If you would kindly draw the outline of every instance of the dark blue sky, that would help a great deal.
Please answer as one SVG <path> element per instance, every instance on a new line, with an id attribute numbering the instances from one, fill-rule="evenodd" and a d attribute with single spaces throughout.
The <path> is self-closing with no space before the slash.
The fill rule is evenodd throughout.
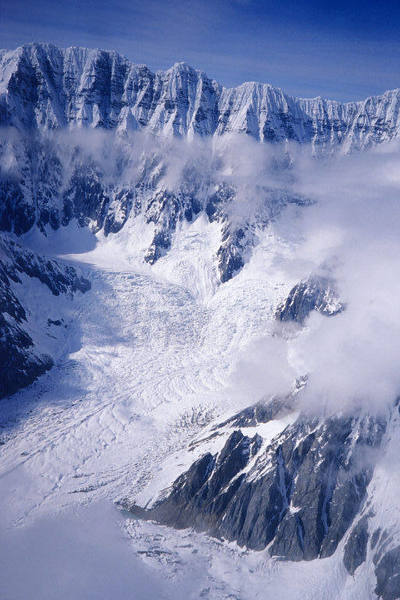
<path id="1" fill-rule="evenodd" d="M 297 96 L 322 96 L 340 100 L 359 99 L 400 86 L 400 0 L 362 1 L 284 0 L 280 1 L 260 0 L 163 0 L 107 0 L 0 0 L 0 47 L 13 48 L 29 41 L 47 41 L 62 46 L 76 45 L 116 49 L 135 62 L 146 63 L 154 70 L 171 66 L 174 62 L 183 60 L 204 71 L 229 87 L 250 80 L 269 82 Z"/>

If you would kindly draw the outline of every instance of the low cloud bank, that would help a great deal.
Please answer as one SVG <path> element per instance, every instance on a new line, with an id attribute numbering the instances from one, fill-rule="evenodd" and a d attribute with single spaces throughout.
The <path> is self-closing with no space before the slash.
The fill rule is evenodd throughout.
<path id="1" fill-rule="evenodd" d="M 298 262 L 317 272 L 322 269 L 334 278 L 340 295 L 346 306 L 346 311 L 330 319 L 313 312 L 306 324 L 306 328 L 288 343 L 289 364 L 294 365 L 299 375 L 307 373 L 310 379 L 303 397 L 306 402 L 329 411 L 363 407 L 369 410 L 382 410 L 394 402 L 400 390 L 400 148 L 396 145 L 389 145 L 366 153 L 332 159 L 324 164 L 300 161 L 296 167 L 297 189 L 316 202 L 302 212 L 297 222 L 298 240 L 295 257 Z"/>
<path id="2" fill-rule="evenodd" d="M 309 383 L 301 392 L 302 408 L 325 413 L 363 409 L 372 412 L 381 412 L 393 405 L 400 391 L 400 146 L 392 143 L 365 152 L 346 156 L 333 156 L 324 160 L 315 160 L 308 151 L 294 146 L 288 149 L 292 159 L 290 166 L 272 183 L 278 187 L 286 180 L 286 190 L 309 201 L 304 207 L 284 210 L 272 224 L 275 236 L 292 248 L 284 257 L 278 250 L 275 259 L 286 281 L 307 279 L 312 274 L 318 274 L 331 278 L 346 309 L 332 318 L 312 312 L 305 323 L 305 327 L 279 326 L 271 338 L 271 333 L 248 349 L 247 358 L 239 360 L 233 381 L 243 388 L 247 384 L 255 396 L 269 395 L 289 392 L 288 382 L 307 374 Z M 271 157 L 271 148 L 265 149 L 261 146 L 255 153 Z M 255 186 L 258 178 L 252 173 L 252 182 Z M 260 165 L 262 161 L 258 156 L 254 164 Z M 276 154 L 282 160 L 281 149 Z"/>

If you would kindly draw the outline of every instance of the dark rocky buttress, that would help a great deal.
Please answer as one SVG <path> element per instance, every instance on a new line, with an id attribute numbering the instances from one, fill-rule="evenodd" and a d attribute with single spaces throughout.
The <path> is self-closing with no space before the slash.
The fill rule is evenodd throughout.
<path id="1" fill-rule="evenodd" d="M 24 299 L 19 298 L 16 289 L 22 282 L 22 276 L 36 279 L 46 286 L 55 297 L 61 294 L 72 295 L 79 291 L 83 293 L 90 289 L 90 282 L 79 274 L 73 267 L 59 264 L 55 261 L 39 256 L 28 250 L 24 249 L 12 240 L 0 238 L 0 398 L 10 395 L 30 384 L 53 366 L 53 360 L 51 356 L 42 353 L 36 346 L 27 329 L 28 316 L 24 304 Z"/>
<path id="2" fill-rule="evenodd" d="M 192 527 L 235 542 L 257 551 L 268 547 L 270 554 L 291 560 L 309 560 L 332 555 L 362 506 L 372 474 L 372 467 L 361 459 L 365 450 L 379 446 L 385 430 L 385 423 L 378 418 L 341 416 L 322 419 L 301 417 L 263 448 L 260 436 L 256 434 L 251 438 L 242 434 L 240 430 L 233 431 L 221 452 L 215 455 L 205 454 L 174 482 L 169 491 L 149 510 L 130 506 L 134 514 L 179 528 Z"/>

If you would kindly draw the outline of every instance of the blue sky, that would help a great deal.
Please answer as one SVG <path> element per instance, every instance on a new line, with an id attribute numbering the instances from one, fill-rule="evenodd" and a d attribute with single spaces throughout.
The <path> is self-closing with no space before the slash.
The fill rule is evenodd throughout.
<path id="1" fill-rule="evenodd" d="M 0 47 L 12 48 L 31 41 L 46 41 L 62 46 L 77 45 L 117 50 L 135 62 L 145 63 L 154 70 L 167 68 L 177 61 L 184 61 L 203 70 L 225 85 L 230 86 L 253 80 L 267 82 L 280 87 L 290 94 L 309 97 L 318 95 L 340 100 L 360 99 L 400 86 L 400 0 L 362 1 L 284 0 L 280 1 L 260 0 L 149 0 L 145 1 L 111 0 L 0 0 Z"/>

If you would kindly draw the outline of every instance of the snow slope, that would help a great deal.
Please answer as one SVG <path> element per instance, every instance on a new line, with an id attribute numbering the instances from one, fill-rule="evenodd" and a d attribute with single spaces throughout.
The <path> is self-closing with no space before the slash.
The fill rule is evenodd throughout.
<path id="1" fill-rule="evenodd" d="M 15 518 L 22 519 L 42 506 L 55 508 L 78 499 L 100 495 L 118 497 L 150 474 L 154 464 L 172 445 L 181 444 L 216 412 L 223 411 L 226 401 L 232 403 L 229 379 L 240 352 L 266 329 L 277 302 L 285 295 L 281 285 L 250 277 L 235 280 L 235 294 L 226 286 L 211 294 L 206 290 L 212 288 L 209 282 L 200 291 L 197 284 L 191 289 L 168 279 L 168 269 L 161 278 L 144 267 L 119 267 L 119 254 L 109 245 L 99 246 L 98 251 L 75 255 L 73 265 L 79 260 L 92 284 L 91 290 L 73 302 L 75 331 L 55 368 L 29 389 L 3 401 L 0 406 L 5 440 L 9 438 L 1 457 L 3 494 L 7 487 L 7 475 L 19 469 L 33 473 L 31 500 Z M 191 246 L 194 262 L 199 260 L 204 234 L 193 226 L 184 243 Z M 182 280 L 191 266 L 189 261 L 181 261 Z M 20 491 L 16 490 L 11 506 L 17 507 L 21 500 Z M 171 272 L 180 273 L 172 256 L 169 260 Z M 254 401 L 252 397 L 240 399 L 242 403 Z M 45 307 L 46 297 L 43 293 L 40 300 Z M 249 319 L 258 312 L 258 319 Z"/>
<path id="2" fill-rule="evenodd" d="M 129 237 L 117 246 L 115 240 L 100 241 L 96 249 L 71 256 L 77 230 L 72 227 L 54 234 L 48 244 L 81 270 L 91 282 L 91 290 L 75 298 L 68 310 L 75 327 L 54 368 L 29 388 L 2 401 L 0 406 L 2 450 L 0 460 L 0 493 L 4 527 L 25 526 L 73 506 L 95 502 L 102 498 L 112 501 L 136 494 L 152 479 L 157 481 L 165 458 L 185 447 L 190 439 L 214 418 L 255 401 L 259 389 L 237 390 L 232 374 L 238 372 L 238 363 L 247 350 L 269 327 L 277 304 L 285 297 L 292 283 L 281 283 L 279 267 L 272 281 L 273 269 L 261 279 L 256 261 L 231 282 L 216 289 L 213 284 L 212 259 L 204 260 L 203 249 L 213 235 L 212 227 L 201 220 L 183 232 L 175 252 L 164 258 L 158 273 L 142 263 L 136 263 L 125 246 Z M 46 292 L 38 288 L 35 300 L 46 313 L 52 308 Z M 264 261 L 269 251 L 271 264 L 277 247 L 266 237 L 261 255 Z M 201 286 L 186 274 L 199 268 L 204 282 Z M 26 239 L 43 252 L 34 236 Z M 120 261 L 123 248 L 128 258 Z M 138 552 L 144 542 L 140 537 Z"/>
<path id="3" fill-rule="evenodd" d="M 17 525 L 25 531 L 55 514 L 61 527 L 64 520 L 72 527 L 79 527 L 79 518 L 91 519 L 90 515 L 70 518 L 70 511 L 85 505 L 97 507 L 99 500 L 113 501 L 137 497 L 145 502 L 187 468 L 195 457 L 222 445 L 229 431 L 213 446 L 204 440 L 211 425 L 258 400 L 267 380 L 251 382 L 246 360 L 257 357 L 259 340 L 274 331 L 275 312 L 295 283 L 279 265 L 284 255 L 290 251 L 271 228 L 244 269 L 228 283 L 216 287 L 213 278 L 213 253 L 205 253 L 216 233 L 211 225 L 201 219 L 183 228 L 174 250 L 160 260 L 157 270 L 139 261 L 129 235 L 106 240 L 99 232 L 97 247 L 73 255 L 74 241 L 80 230 L 71 226 L 44 241 L 40 236 L 28 236 L 26 242 L 43 251 L 49 248 L 80 269 L 91 282 L 91 290 L 75 298 L 71 306 L 74 332 L 55 367 L 29 388 L 0 403 L 3 443 L 0 461 L 0 491 L 3 527 L 9 536 Z M 374 571 L 353 581 L 342 564 L 343 542 L 334 557 L 309 563 L 282 563 L 270 558 L 267 552 L 253 552 L 191 532 L 177 532 L 160 525 L 133 520 L 128 515 L 122 523 L 113 518 L 112 530 L 121 528 L 134 553 L 157 581 L 164 578 L 163 597 L 225 599 L 233 597 L 252 599 L 265 597 L 265 588 L 277 598 L 330 598 L 357 599 L 374 598 Z M 266 444 L 297 417 L 293 415 L 258 429 Z M 43 310 L 51 309 L 46 294 L 37 289 Z M 195 440 L 196 452 L 187 452 L 188 443 Z M 243 433 L 253 435 L 255 430 L 243 428 Z M 277 351 L 270 337 L 270 351 Z M 289 380 L 279 382 L 279 386 L 291 384 Z M 85 533 L 89 545 L 92 534 Z"/>

